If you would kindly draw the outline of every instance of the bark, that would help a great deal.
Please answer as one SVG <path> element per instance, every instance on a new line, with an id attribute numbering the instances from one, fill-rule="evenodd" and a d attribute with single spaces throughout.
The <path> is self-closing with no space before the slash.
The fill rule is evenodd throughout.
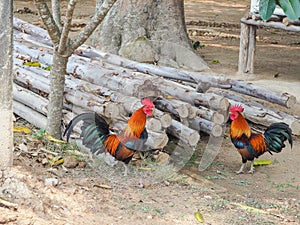
<path id="1" fill-rule="evenodd" d="M 63 99 L 64 89 L 65 83 L 66 65 L 67 67 L 68 58 L 61 55 L 56 51 L 54 51 L 53 58 L 53 66 L 50 74 L 51 80 L 50 85 L 51 89 L 49 95 L 49 106 L 47 120 L 47 130 L 53 137 L 57 138 L 61 138 L 61 121 L 62 117 Z"/>
<path id="2" fill-rule="evenodd" d="M 8 0 L 6 1 L 0 1 L 0 16 L 1 20 L 0 27 L 1 34 L 0 35 L 0 55 L 1 53 L 0 62 L 0 113 L 1 111 L 0 123 L 0 170 L 4 170 L 8 167 L 12 166 L 13 158 L 12 149 L 13 151 L 13 128 L 12 93 L 12 61 L 13 63 L 12 54 L 13 45 L 12 38 L 12 34 L 13 0 Z"/>
<path id="3" fill-rule="evenodd" d="M 183 0 L 160 1 L 154 1 L 150 0 L 140 1 L 123 0 L 117 1 L 108 15 L 94 33 L 90 39 L 91 44 L 111 53 L 118 54 L 136 61 L 152 63 L 177 67 L 187 67 L 199 71 L 210 70 L 206 64 L 194 51 L 191 47 L 187 33 L 185 24 L 184 11 L 184 4 Z"/>
<path id="4" fill-rule="evenodd" d="M 59 29 L 60 30 L 62 30 L 61 16 L 61 12 L 60 7 L 61 7 L 60 0 L 51 0 L 52 10 L 53 14 L 53 18 Z"/>

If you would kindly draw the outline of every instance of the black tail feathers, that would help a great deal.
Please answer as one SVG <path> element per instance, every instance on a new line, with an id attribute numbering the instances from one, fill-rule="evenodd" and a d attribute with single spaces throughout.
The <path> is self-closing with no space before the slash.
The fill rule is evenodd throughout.
<path id="1" fill-rule="evenodd" d="M 98 150 L 102 150 L 104 149 L 103 142 L 109 134 L 110 133 L 109 128 L 109 126 L 105 120 L 97 114 L 95 113 L 84 113 L 75 117 L 70 121 L 65 130 L 63 136 L 66 136 L 66 140 L 69 141 L 70 136 L 75 126 L 81 121 L 83 121 L 83 125 L 81 127 L 81 132 L 80 136 L 82 137 L 82 144 L 88 148 L 90 148 L 91 152 L 94 153 Z"/>
<path id="2" fill-rule="evenodd" d="M 292 148 L 293 144 L 292 135 L 292 131 L 288 125 L 285 123 L 282 122 L 278 123 L 274 123 L 270 125 L 264 133 L 264 136 L 268 150 L 272 152 L 279 153 L 285 146 L 284 142 L 285 142 L 287 139 Z"/>

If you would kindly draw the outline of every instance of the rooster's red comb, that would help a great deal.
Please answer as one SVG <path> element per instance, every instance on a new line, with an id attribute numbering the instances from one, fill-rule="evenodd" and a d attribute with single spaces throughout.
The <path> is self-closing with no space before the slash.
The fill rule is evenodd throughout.
<path id="1" fill-rule="evenodd" d="M 240 105 L 235 105 L 230 107 L 230 111 L 231 113 L 236 112 L 243 112 L 244 110 L 244 108 Z"/>
<path id="2" fill-rule="evenodd" d="M 146 98 L 142 99 L 141 103 L 146 106 L 151 107 L 149 108 L 154 108 L 154 103 L 150 100 L 151 99 Z"/>

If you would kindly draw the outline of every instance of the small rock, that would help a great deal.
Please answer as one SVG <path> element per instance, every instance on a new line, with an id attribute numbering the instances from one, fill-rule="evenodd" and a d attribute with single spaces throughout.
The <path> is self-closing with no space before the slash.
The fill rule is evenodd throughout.
<path id="1" fill-rule="evenodd" d="M 162 152 L 160 152 L 157 158 L 157 160 L 158 164 L 162 165 L 166 165 L 168 164 L 170 160 L 170 156 L 166 153 Z"/>
<path id="2" fill-rule="evenodd" d="M 66 156 L 64 159 L 63 167 L 64 166 L 67 168 L 73 168 L 78 167 L 76 166 L 80 163 L 78 161 L 75 157 L 71 156 Z"/>
<path id="3" fill-rule="evenodd" d="M 44 182 L 46 186 L 57 186 L 59 182 L 57 178 L 45 178 Z"/>
<path id="4" fill-rule="evenodd" d="M 152 215 L 148 215 L 147 218 L 148 219 L 153 219 L 153 216 Z"/>
<path id="5" fill-rule="evenodd" d="M 85 161 L 81 161 L 79 162 L 77 167 L 80 168 L 84 168 L 88 165 L 87 164 Z"/>
<path id="6" fill-rule="evenodd" d="M 47 165 L 49 162 L 47 158 L 43 158 L 41 163 L 43 164 L 41 165 Z"/>

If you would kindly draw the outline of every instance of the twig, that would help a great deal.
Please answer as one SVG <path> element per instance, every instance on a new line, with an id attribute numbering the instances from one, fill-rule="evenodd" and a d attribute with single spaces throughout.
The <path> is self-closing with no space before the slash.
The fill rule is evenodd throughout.
<path id="1" fill-rule="evenodd" d="M 9 208 L 10 209 L 17 210 L 18 206 L 19 205 L 8 201 L 3 198 L 0 197 L 0 206 Z"/>

